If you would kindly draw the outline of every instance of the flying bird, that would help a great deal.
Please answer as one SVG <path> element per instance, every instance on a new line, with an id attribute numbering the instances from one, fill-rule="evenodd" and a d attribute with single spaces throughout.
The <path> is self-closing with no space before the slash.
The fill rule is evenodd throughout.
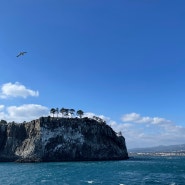
<path id="1" fill-rule="evenodd" d="M 18 57 L 27 53 L 28 52 L 23 51 L 25 52 L 21 52 L 16 56 Z"/>

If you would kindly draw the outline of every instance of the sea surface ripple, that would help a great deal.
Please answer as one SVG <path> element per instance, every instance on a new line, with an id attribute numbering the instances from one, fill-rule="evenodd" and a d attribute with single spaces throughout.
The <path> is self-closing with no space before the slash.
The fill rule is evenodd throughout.
<path id="1" fill-rule="evenodd" d="M 0 185 L 86 185 L 90 184 L 95 185 L 101 184 L 110 185 L 185 185 L 185 157 L 168 157 L 138 156 L 136 157 L 132 157 L 128 160 L 122 161 L 114 161 L 92 162 L 68 162 L 46 163 L 0 163 Z"/>

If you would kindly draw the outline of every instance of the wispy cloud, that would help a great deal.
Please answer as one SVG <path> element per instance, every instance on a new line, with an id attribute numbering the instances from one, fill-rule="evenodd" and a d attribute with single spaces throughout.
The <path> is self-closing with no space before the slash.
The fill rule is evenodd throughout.
<path id="1" fill-rule="evenodd" d="M 98 115 L 94 113 L 90 112 L 86 112 L 88 113 L 84 113 L 83 117 L 93 118 L 93 116 L 96 116 L 106 121 L 109 121 L 110 119 L 110 118 L 103 115 Z"/>
<path id="2" fill-rule="evenodd" d="M 113 120 L 108 117 L 101 115 L 96 115 L 93 113 L 86 113 L 85 116 L 89 117 L 98 116 L 105 120 L 106 120 L 107 124 L 109 125 L 117 132 L 121 131 L 126 140 L 127 146 L 128 148 L 145 147 L 156 146 L 161 145 L 165 145 L 180 144 L 184 143 L 185 139 L 185 127 L 176 124 L 170 120 L 163 118 L 159 117 L 141 116 L 141 115 L 137 113 L 133 113 L 125 114 L 121 117 L 121 122 L 119 123 Z"/>
<path id="3" fill-rule="evenodd" d="M 3 119 L 9 122 L 12 121 L 18 122 L 19 123 L 25 121 L 30 121 L 34 119 L 36 119 L 42 116 L 48 116 L 49 114 L 49 109 L 46 107 L 41 105 L 33 104 L 24 104 L 26 105 L 16 106 L 10 106 L 5 109 L 0 110 L 0 115 L 1 119 Z"/>
<path id="4" fill-rule="evenodd" d="M 33 96 L 35 97 L 39 96 L 39 92 L 37 91 L 32 90 L 27 88 L 23 85 L 18 82 L 13 83 L 9 82 L 10 83 L 6 83 L 1 86 L 0 94 L 0 98 L 5 99 L 11 97 L 18 97 L 27 98 L 29 96 Z"/>
<path id="5" fill-rule="evenodd" d="M 128 114 L 124 114 L 121 119 L 124 122 L 128 122 L 139 123 L 143 123 L 158 124 L 167 123 L 171 123 L 171 121 L 169 120 L 167 120 L 163 118 L 157 117 L 141 116 L 140 114 L 136 113 L 130 113 Z"/>
<path id="6" fill-rule="evenodd" d="M 5 106 L 4 105 L 0 105 L 0 111 L 2 111 L 3 110 Z"/>
<path id="7" fill-rule="evenodd" d="M 123 123 L 116 123 L 112 124 L 113 128 L 118 131 L 121 130 L 126 139 L 128 146 L 128 148 L 152 146 L 163 145 L 180 144 L 184 143 L 185 139 L 185 127 L 177 125 L 177 124 L 170 120 L 163 118 L 158 117 L 142 116 L 140 114 L 136 113 L 131 113 L 127 114 L 124 114 L 121 119 Z"/>
<path id="8" fill-rule="evenodd" d="M 126 140 L 127 146 L 128 148 L 145 147 L 161 145 L 165 145 L 180 144 L 184 143 L 185 139 L 185 127 L 179 125 L 167 119 L 159 117 L 142 116 L 138 113 L 134 113 L 124 114 L 121 118 L 121 122 L 117 122 L 108 117 L 103 115 L 99 115 L 89 112 L 88 113 L 84 113 L 84 117 L 88 117 L 92 118 L 93 116 L 97 116 L 101 118 L 106 121 L 108 125 L 109 125 L 117 132 L 121 131 Z M 49 108 L 41 105 L 33 104 L 26 104 L 19 106 L 11 106 L 7 107 L 3 105 L 0 105 L 0 118 L 9 121 L 7 122 L 14 121 L 19 123 L 25 121 L 30 121 L 39 117 L 44 116 L 49 116 Z"/>

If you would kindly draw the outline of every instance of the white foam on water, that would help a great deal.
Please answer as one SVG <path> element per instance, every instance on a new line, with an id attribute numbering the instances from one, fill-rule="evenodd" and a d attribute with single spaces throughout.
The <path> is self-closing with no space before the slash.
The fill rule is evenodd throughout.
<path id="1" fill-rule="evenodd" d="M 91 184 L 95 181 L 87 181 L 87 183 Z"/>
<path id="2" fill-rule="evenodd" d="M 41 183 L 49 182 L 49 180 L 41 180 Z"/>

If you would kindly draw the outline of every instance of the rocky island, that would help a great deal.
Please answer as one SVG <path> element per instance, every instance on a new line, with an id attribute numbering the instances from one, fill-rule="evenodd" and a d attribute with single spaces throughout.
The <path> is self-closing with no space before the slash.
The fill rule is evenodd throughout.
<path id="1" fill-rule="evenodd" d="M 75 161 L 107 160 L 119 160 L 128 159 L 128 155 L 124 137 L 118 134 L 109 126 L 104 122 L 88 118 L 54 118 L 49 116 L 37 119 L 30 122 L 26 122 L 18 124 L 13 122 L 12 123 L 0 122 L 0 162 L 11 162 L 15 161 L 20 162 L 40 162 Z"/>

